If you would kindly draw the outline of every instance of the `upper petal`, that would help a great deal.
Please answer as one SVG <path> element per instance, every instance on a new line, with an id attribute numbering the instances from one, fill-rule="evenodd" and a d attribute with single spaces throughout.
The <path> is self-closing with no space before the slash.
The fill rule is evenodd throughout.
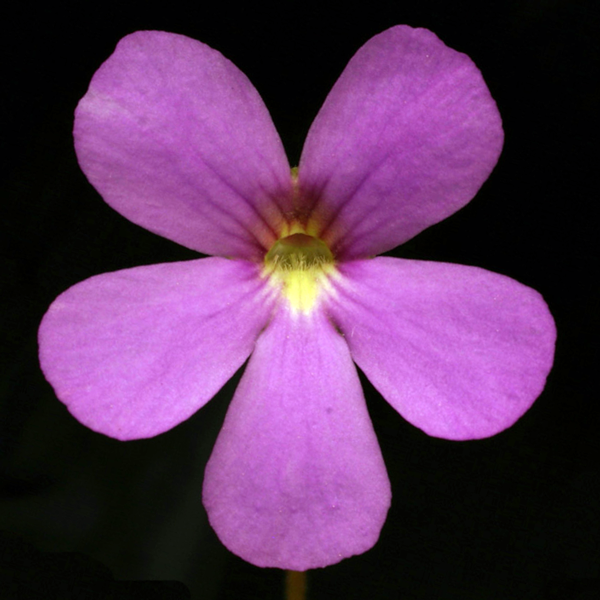
<path id="1" fill-rule="evenodd" d="M 290 169 L 280 140 L 264 103 L 246 76 L 218 52 L 199 42 L 184 36 L 157 31 L 140 31 L 122 38 L 112 55 L 97 71 L 76 110 L 74 132 L 76 152 L 82 169 L 108 204 L 133 222 L 185 246 L 207 254 L 250 258 L 270 247 L 279 228 L 282 210 L 288 210 L 291 194 Z"/>
<path id="2" fill-rule="evenodd" d="M 447 47 L 430 31 L 398 25 L 372 38 L 354 56 L 332 89 L 309 131 L 300 162 L 299 184 L 303 194 L 315 202 L 313 215 L 321 224 L 323 238 L 339 258 L 367 257 L 389 250 L 461 208 L 474 196 L 495 166 L 503 145 L 503 132 L 499 113 L 479 71 L 469 57 Z"/>
<path id="3" fill-rule="evenodd" d="M 380 257 L 375 259 L 352 262 L 339 267 L 342 274 L 337 283 L 338 297 L 331 304 L 332 318 L 344 333 L 353 358 L 386 400 L 410 422 L 433 436 L 458 440 L 481 438 L 493 435 L 512 425 L 531 405 L 541 392 L 553 362 L 556 332 L 554 322 L 546 304 L 537 292 L 507 277 L 475 267 Z"/>
<path id="4" fill-rule="evenodd" d="M 186 419 L 207 402 L 246 360 L 261 329 L 267 323 L 271 307 L 255 266 L 249 263 L 218 258 L 209 258 L 193 261 L 146 266 L 95 276 L 72 287 L 58 297 L 45 315 L 39 330 L 40 359 L 42 370 L 60 398 L 79 421 L 94 430 L 122 440 L 151 437 L 169 429 Z"/>
<path id="5" fill-rule="evenodd" d="M 359 380 L 344 340 L 318 310 L 310 316 L 299 315 L 295 318 L 282 309 L 260 337 L 228 411 L 226 419 L 206 469 L 203 498 L 210 522 L 226 547 L 246 560 L 258 566 L 302 570 L 325 566 L 370 549 L 377 540 L 390 503 L 390 487 L 378 444 L 366 408 Z"/>

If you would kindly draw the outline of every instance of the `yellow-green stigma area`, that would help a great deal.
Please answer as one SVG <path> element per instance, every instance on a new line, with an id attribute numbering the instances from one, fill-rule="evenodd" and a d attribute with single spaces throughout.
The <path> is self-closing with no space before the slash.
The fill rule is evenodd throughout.
<path id="1" fill-rule="evenodd" d="M 302 233 L 295 233 L 276 241 L 265 257 L 265 272 L 275 284 L 280 285 L 283 294 L 294 311 L 298 311 L 308 314 L 314 307 L 323 288 L 328 286 L 327 277 L 333 273 L 335 261 L 332 253 L 323 241 L 315 237 Z"/>

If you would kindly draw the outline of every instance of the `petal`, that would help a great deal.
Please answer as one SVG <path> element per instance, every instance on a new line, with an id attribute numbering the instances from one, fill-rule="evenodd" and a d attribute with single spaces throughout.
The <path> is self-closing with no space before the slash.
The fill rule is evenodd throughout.
<path id="1" fill-rule="evenodd" d="M 122 440 L 150 437 L 168 430 L 186 419 L 207 402 L 246 360 L 260 331 L 269 319 L 270 308 L 255 266 L 248 262 L 209 258 L 193 261 L 146 266 L 95 276 L 72 287 L 58 297 L 45 315 L 39 330 L 40 360 L 43 372 L 59 398 L 79 421 L 94 430 Z"/>
<path id="2" fill-rule="evenodd" d="M 385 467 L 366 407 L 359 380 L 345 342 L 328 321 L 316 311 L 309 317 L 294 318 L 282 310 L 260 337 L 230 407 L 223 427 L 206 469 L 203 500 L 211 523 L 224 545 L 247 561 L 259 566 L 301 570 L 329 565 L 369 549 L 376 543 L 390 504 L 391 493 Z"/>
<path id="3" fill-rule="evenodd" d="M 331 315 L 344 334 L 353 358 L 376 388 L 403 417 L 432 436 L 458 440 L 482 438 L 493 435 L 509 427 L 527 410 L 542 391 L 553 361 L 556 332 L 554 322 L 546 304 L 537 292 L 509 278 L 475 267 L 380 257 L 372 260 L 357 261 L 340 266 L 342 277 L 337 281 L 338 297 L 331 305 Z"/>
<path id="4" fill-rule="evenodd" d="M 299 172 L 299 183 L 303 196 L 315 198 L 314 217 L 322 226 L 321 236 L 340 259 L 368 257 L 391 249 L 445 218 L 469 202 L 492 171 L 501 152 L 503 135 L 499 113 L 478 69 L 468 57 L 447 47 L 430 31 L 398 25 L 372 38 L 354 56 L 331 91 L 310 130 L 303 150 Z"/>
<path id="5" fill-rule="evenodd" d="M 88 91 L 77 107 L 74 128 L 75 146 L 81 168 L 108 204 L 131 221 L 178 243 L 203 253 L 252 259 L 261 249 L 270 247 L 291 194 L 291 175 L 283 147 L 264 103 L 246 76 L 218 52 L 199 42 L 183 36 L 157 31 L 139 31 L 120 40 L 114 53 L 94 75 Z"/>

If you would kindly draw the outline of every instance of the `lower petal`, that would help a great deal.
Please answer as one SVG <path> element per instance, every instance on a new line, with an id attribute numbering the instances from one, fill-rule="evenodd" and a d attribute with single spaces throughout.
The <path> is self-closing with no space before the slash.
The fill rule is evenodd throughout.
<path id="1" fill-rule="evenodd" d="M 331 304 L 331 316 L 345 336 L 353 358 L 376 388 L 403 417 L 432 436 L 458 440 L 485 438 L 509 427 L 526 412 L 542 391 L 553 361 L 556 332 L 554 322 L 546 304 L 537 292 L 507 277 L 475 267 L 381 257 L 376 259 L 352 262 L 341 266 L 337 298 Z"/>
<path id="2" fill-rule="evenodd" d="M 151 437 L 168 430 L 186 419 L 207 402 L 246 360 L 260 331 L 268 320 L 271 308 L 264 293 L 264 283 L 251 263 L 215 258 L 207 258 L 194 261 L 146 266 L 95 276 L 72 287 L 58 297 L 46 313 L 39 330 L 40 359 L 42 370 L 59 398 L 79 421 L 94 430 L 122 440 Z"/>
<path id="3" fill-rule="evenodd" d="M 369 549 L 376 543 L 390 504 L 391 494 L 385 467 L 365 404 L 360 383 L 345 341 L 319 311 L 294 317 L 283 308 L 260 337 L 231 405 L 206 470 L 203 499 L 211 524 L 226 547 L 247 561 L 259 566 L 301 570 L 329 565 Z"/>

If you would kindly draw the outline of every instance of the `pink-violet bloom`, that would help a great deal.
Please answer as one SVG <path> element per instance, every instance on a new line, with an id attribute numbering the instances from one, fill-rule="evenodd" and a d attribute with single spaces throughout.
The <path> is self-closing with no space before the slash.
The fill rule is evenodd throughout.
<path id="1" fill-rule="evenodd" d="M 475 267 L 374 256 L 394 248 L 468 204 L 494 168 L 504 143 L 500 115 L 478 69 L 468 57 L 447 47 L 432 32 L 398 25 L 374 37 L 356 53 L 331 91 L 308 133 L 298 169 L 291 169 L 267 109 L 250 81 L 220 53 L 183 35 L 145 30 L 126 36 L 94 76 L 75 113 L 74 139 L 80 166 L 107 203 L 132 222 L 210 257 L 191 261 L 139 267 L 92 277 L 61 293 L 45 315 L 39 333 L 41 367 L 57 394 L 80 423 L 121 441 L 154 436 L 175 427 L 204 405 L 250 357 L 206 469 L 203 500 L 211 524 L 226 547 L 254 565 L 301 570 L 332 564 L 375 545 L 391 502 L 390 485 L 354 363 L 402 416 L 431 436 L 464 441 L 494 435 L 515 423 L 541 392 L 554 358 L 555 326 L 544 300 L 535 291 L 507 277 Z"/>

